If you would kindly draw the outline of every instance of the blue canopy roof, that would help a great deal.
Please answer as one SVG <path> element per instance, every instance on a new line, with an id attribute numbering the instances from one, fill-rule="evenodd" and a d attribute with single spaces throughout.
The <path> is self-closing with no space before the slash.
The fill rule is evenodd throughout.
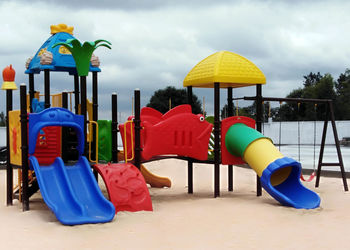
<path id="1" fill-rule="evenodd" d="M 54 34 L 42 45 L 33 58 L 30 63 L 28 68 L 24 73 L 28 74 L 32 73 L 37 74 L 46 69 L 53 71 L 67 72 L 70 74 L 77 74 L 76 65 L 73 57 L 69 51 L 63 46 L 59 46 L 52 48 L 53 45 L 59 42 L 66 42 L 67 39 L 75 39 L 71 34 L 64 32 L 59 32 Z M 44 65 L 40 64 L 40 56 L 46 51 L 52 52 L 53 58 L 53 62 L 49 65 Z M 101 71 L 99 67 L 94 67 L 90 65 L 90 72 L 99 72 Z"/>

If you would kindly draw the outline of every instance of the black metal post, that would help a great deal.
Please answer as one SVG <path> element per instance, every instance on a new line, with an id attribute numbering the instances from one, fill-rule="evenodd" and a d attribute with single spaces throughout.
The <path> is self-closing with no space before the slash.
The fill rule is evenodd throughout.
<path id="1" fill-rule="evenodd" d="M 86 80 L 86 76 L 82 76 L 80 77 L 81 91 L 81 115 L 85 116 L 84 117 L 84 136 L 85 140 L 84 149 L 84 155 L 87 156 L 87 153 L 86 153 L 88 149 L 87 142 L 87 99 Z"/>
<path id="2" fill-rule="evenodd" d="M 26 86 L 25 84 L 21 84 L 20 89 L 20 102 L 21 120 L 20 118 L 21 124 L 21 146 L 22 168 L 22 205 L 23 211 L 25 211 L 29 210 L 29 204 L 28 183 L 28 174 L 29 170 L 28 163 L 28 129 L 27 125 L 28 123 L 27 113 L 26 92 Z"/>
<path id="3" fill-rule="evenodd" d="M 192 194 L 193 192 L 193 162 L 190 158 L 187 162 L 188 168 L 187 167 L 188 173 L 188 193 Z M 192 86 L 188 86 L 187 89 L 187 103 L 192 106 L 193 106 L 193 97 Z"/>
<path id="4" fill-rule="evenodd" d="M 216 197 L 220 196 L 220 83 L 215 81 L 214 86 L 214 197 Z"/>
<path id="5" fill-rule="evenodd" d="M 93 72 L 92 75 L 92 102 L 93 108 L 92 106 L 93 111 L 92 118 L 93 121 L 97 122 L 98 118 L 98 83 L 97 72 Z M 92 149 L 93 153 L 91 154 L 95 155 L 96 149 L 97 148 L 95 136 L 97 131 L 96 130 L 96 126 L 93 125 L 93 130 L 92 128 L 93 133 L 92 144 Z M 96 170 L 94 170 L 95 177 L 98 174 Z M 95 160 L 97 160 L 96 158 Z"/>
<path id="6" fill-rule="evenodd" d="M 263 112 L 262 99 L 262 86 L 261 84 L 257 84 L 256 87 L 256 127 L 257 131 L 262 132 L 262 122 L 263 118 L 262 116 Z M 262 194 L 262 188 L 260 178 L 257 174 L 257 196 L 261 196 Z"/>
<path id="7" fill-rule="evenodd" d="M 227 116 L 229 117 L 233 116 L 233 98 L 232 100 L 233 95 L 232 91 L 232 87 L 228 87 L 227 92 Z M 233 191 L 233 167 L 232 165 L 228 165 L 228 191 Z"/>
<path id="8" fill-rule="evenodd" d="M 347 191 L 348 191 L 348 187 L 345 170 L 344 167 L 343 160 L 340 148 L 339 140 L 335 122 L 334 110 L 333 109 L 332 101 L 329 101 L 328 104 L 330 112 L 330 115 L 333 132 L 335 142 L 336 146 L 337 154 L 340 168 L 343 182 L 344 190 Z"/>
<path id="9" fill-rule="evenodd" d="M 61 130 L 61 136 L 62 140 L 61 147 L 61 156 L 64 161 L 68 160 L 67 159 L 67 152 L 68 147 L 67 142 L 69 139 L 69 127 L 62 127 Z M 62 108 L 68 109 L 68 93 L 66 92 L 62 92 Z"/>
<path id="10" fill-rule="evenodd" d="M 328 120 L 330 115 L 330 113 L 328 105 L 326 105 L 326 115 L 324 123 L 322 135 L 320 149 L 318 165 L 317 169 L 317 173 L 316 178 L 315 187 L 319 187 L 320 177 L 321 172 L 322 162 L 324 151 L 325 142 L 326 138 L 328 124 Z"/>
<path id="11" fill-rule="evenodd" d="M 76 73 L 74 76 L 74 90 L 75 106 L 75 114 L 78 114 L 79 112 L 79 105 L 80 101 L 79 100 L 80 97 L 79 93 L 80 95 L 79 88 L 79 77 Z"/>
<path id="12" fill-rule="evenodd" d="M 44 89 L 45 105 L 45 109 L 48 108 L 50 108 L 50 73 L 49 69 L 45 69 L 44 72 Z"/>
<path id="13" fill-rule="evenodd" d="M 142 150 L 140 146 L 140 132 L 141 128 L 140 113 L 140 91 L 139 89 L 135 89 L 134 94 L 134 101 L 135 115 L 134 119 L 135 137 L 135 165 L 139 170 L 141 167 L 141 150 Z"/>
<path id="14" fill-rule="evenodd" d="M 93 110 L 93 121 L 97 121 L 98 119 L 98 77 L 97 72 L 93 72 L 92 75 L 92 92 Z"/>
<path id="15" fill-rule="evenodd" d="M 347 181 L 342 156 L 340 148 L 339 140 L 336 128 L 335 120 L 332 102 L 330 99 L 327 103 L 326 110 L 326 116 L 323 129 L 321 142 L 319 158 L 316 178 L 315 187 L 319 187 L 321 171 L 321 167 L 324 166 L 339 166 L 340 168 L 343 181 L 344 190 L 348 192 L 348 188 Z M 332 126 L 335 143 L 337 152 L 338 159 L 338 163 L 324 163 L 323 160 L 324 150 L 326 138 L 328 122 L 329 118 L 330 119 Z"/>
<path id="16" fill-rule="evenodd" d="M 7 158 L 7 165 L 6 169 L 7 179 L 7 204 L 8 206 L 13 204 L 13 168 L 10 161 L 11 154 L 10 153 L 10 140 L 9 119 L 9 112 L 12 111 L 13 105 L 13 99 L 12 90 L 10 90 L 12 89 L 6 90 L 6 134 Z"/>
<path id="17" fill-rule="evenodd" d="M 118 135 L 119 129 L 118 131 L 118 126 L 117 99 L 117 95 L 118 94 L 114 93 L 112 95 L 112 122 L 111 126 L 112 134 L 112 162 L 117 163 L 118 161 L 118 152 L 119 154 L 118 145 Z"/>
<path id="18" fill-rule="evenodd" d="M 30 101 L 29 102 L 30 112 L 33 112 L 32 105 L 32 101 L 34 97 L 35 93 L 34 82 L 34 75 L 35 74 L 31 73 L 29 75 L 29 97 Z"/>
<path id="19" fill-rule="evenodd" d="M 66 92 L 62 92 L 62 107 L 66 109 L 68 109 L 68 93 Z"/>

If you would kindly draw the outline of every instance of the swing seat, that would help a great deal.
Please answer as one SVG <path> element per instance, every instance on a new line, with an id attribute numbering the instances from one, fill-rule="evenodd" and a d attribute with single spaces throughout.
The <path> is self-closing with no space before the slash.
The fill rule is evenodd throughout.
<path id="1" fill-rule="evenodd" d="M 310 175 L 308 179 L 305 179 L 302 173 L 301 172 L 300 178 L 302 181 L 307 182 L 311 182 L 314 178 L 316 176 L 316 172 L 314 170 L 311 175 Z"/>

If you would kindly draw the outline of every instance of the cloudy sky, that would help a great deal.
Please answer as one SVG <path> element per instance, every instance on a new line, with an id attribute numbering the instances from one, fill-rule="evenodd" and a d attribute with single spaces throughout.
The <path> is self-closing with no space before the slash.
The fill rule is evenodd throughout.
<path id="1" fill-rule="evenodd" d="M 335 77 L 350 67 L 350 14 L 350 1 L 323 0 L 315 1 L 286 1 L 253 0 L 249 1 L 199 0 L 155 0 L 151 1 L 141 0 L 84 0 L 39 1 L 33 0 L 0 0 L 1 37 L 0 42 L 0 68 L 2 69 L 11 63 L 16 70 L 16 84 L 27 83 L 24 65 L 27 58 L 34 55 L 43 42 L 50 36 L 50 25 L 64 23 L 74 27 L 74 36 L 82 41 L 93 41 L 99 39 L 106 39 L 112 43 L 112 51 L 101 47 L 94 53 L 100 58 L 102 72 L 99 77 L 100 118 L 110 119 L 110 93 L 118 92 L 119 111 L 123 113 L 122 117 L 131 114 L 131 97 L 135 88 L 141 88 L 142 105 L 146 105 L 154 91 L 170 85 L 181 88 L 184 77 L 198 62 L 211 54 L 221 50 L 227 50 L 240 54 L 255 63 L 265 74 L 268 83 L 263 88 L 263 95 L 283 97 L 292 90 L 302 86 L 303 75 L 313 72 L 330 73 Z M 53 73 L 51 79 L 53 92 L 73 89 L 73 80 L 64 73 Z M 206 95 L 206 108 L 209 114 L 213 112 L 213 91 L 194 89 L 194 93 L 201 99 Z M 235 96 L 254 95 L 255 91 L 254 86 L 233 91 Z M 35 77 L 36 87 L 39 91 L 43 91 L 43 74 Z M 0 93 L 0 111 L 5 111 L 5 92 Z M 222 91 L 222 104 L 224 104 L 226 92 Z"/>

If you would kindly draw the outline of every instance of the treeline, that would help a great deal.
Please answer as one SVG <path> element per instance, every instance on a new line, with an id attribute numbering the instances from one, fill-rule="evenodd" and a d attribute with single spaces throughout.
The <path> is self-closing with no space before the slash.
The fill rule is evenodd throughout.
<path id="1" fill-rule="evenodd" d="M 165 113 L 170 110 L 169 109 L 182 104 L 187 104 L 187 93 L 186 89 L 183 88 L 179 89 L 172 86 L 167 86 L 166 88 L 162 89 L 156 90 L 150 99 L 149 103 L 145 106 L 153 108 L 161 112 L 161 113 Z M 201 105 L 203 105 L 202 104 L 198 97 L 194 94 L 192 96 L 192 112 L 196 114 L 203 113 Z"/>
<path id="2" fill-rule="evenodd" d="M 303 87 L 291 91 L 286 97 L 291 98 L 327 99 L 333 100 L 333 104 L 336 120 L 350 120 L 350 69 L 346 69 L 344 73 L 341 73 L 335 81 L 331 74 L 320 74 L 320 72 L 315 73 L 311 72 L 307 75 L 303 76 Z M 300 104 L 292 102 L 281 103 L 278 107 L 272 108 L 269 102 L 263 103 L 263 114 L 265 123 L 270 116 L 273 121 L 293 121 L 324 120 L 326 112 L 326 104 L 300 103 Z M 163 113 L 169 110 L 170 107 L 174 107 L 178 105 L 187 103 L 187 94 L 185 89 L 179 89 L 169 86 L 165 88 L 155 91 L 147 106 L 154 108 Z M 238 114 L 242 116 L 247 116 L 255 119 L 256 106 L 254 102 L 252 105 L 238 109 Z M 202 113 L 201 100 L 193 93 L 193 113 Z M 5 126 L 5 117 L 4 112 L 0 112 L 0 126 Z M 222 118 L 227 117 L 227 103 L 221 111 Z M 234 107 L 234 115 L 236 112 L 236 107 Z"/>
<path id="3" fill-rule="evenodd" d="M 327 99 L 333 100 L 334 111 L 336 120 L 350 120 L 350 69 L 346 69 L 344 73 L 341 73 L 335 81 L 331 74 L 323 74 L 310 72 L 309 74 L 303 77 L 303 87 L 291 91 L 286 97 L 291 98 Z M 326 104 L 301 103 L 289 102 L 281 103 L 279 107 L 271 108 L 269 101 L 263 104 L 264 108 L 264 120 L 267 121 L 268 117 L 272 117 L 273 121 L 295 121 L 300 120 L 304 121 L 313 120 L 324 120 L 326 112 Z M 239 109 L 239 115 L 255 118 L 255 102 L 252 105 Z M 226 104 L 221 113 L 222 117 L 226 117 L 227 112 L 227 108 Z"/>

